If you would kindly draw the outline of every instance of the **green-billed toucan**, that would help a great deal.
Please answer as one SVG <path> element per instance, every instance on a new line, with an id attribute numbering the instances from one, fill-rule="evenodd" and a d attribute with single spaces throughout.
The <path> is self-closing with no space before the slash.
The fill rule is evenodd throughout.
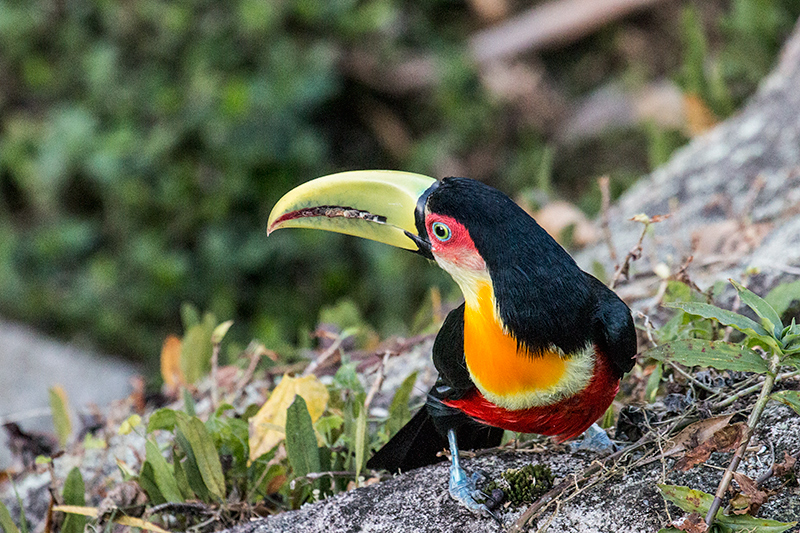
<path id="1" fill-rule="evenodd" d="M 437 462 L 437 453 L 448 444 L 452 453 L 450 492 L 471 509 L 486 510 L 471 497 L 475 481 L 459 467 L 457 442 L 467 449 L 498 446 L 504 430 L 551 435 L 563 440 L 580 435 L 604 413 L 617 393 L 621 376 L 632 368 L 637 349 L 636 336 L 629 308 L 608 287 L 578 267 L 570 255 L 512 200 L 499 191 L 480 182 L 464 178 L 435 179 L 411 173 L 388 171 L 353 171 L 315 179 L 290 191 L 276 205 L 269 216 L 268 233 L 284 227 L 316 228 L 354 235 L 408 249 L 436 261 L 458 284 L 466 301 L 448 315 L 433 344 L 433 360 L 439 375 L 426 404 L 368 463 L 368 467 L 406 470 Z"/>

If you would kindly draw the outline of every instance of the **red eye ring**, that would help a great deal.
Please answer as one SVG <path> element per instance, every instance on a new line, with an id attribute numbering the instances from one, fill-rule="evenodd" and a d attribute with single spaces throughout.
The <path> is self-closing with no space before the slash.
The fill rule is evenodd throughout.
<path id="1" fill-rule="evenodd" d="M 435 238 L 441 242 L 445 242 L 449 241 L 452 237 L 452 231 L 448 225 L 440 221 L 432 222 L 431 229 L 433 234 Z"/>

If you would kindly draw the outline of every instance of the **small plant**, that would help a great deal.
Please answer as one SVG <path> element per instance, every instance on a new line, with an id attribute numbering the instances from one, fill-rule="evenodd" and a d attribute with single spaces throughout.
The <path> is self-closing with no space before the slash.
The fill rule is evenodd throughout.
<path id="1" fill-rule="evenodd" d="M 664 363 L 677 363 L 688 367 L 703 366 L 723 370 L 755 373 L 765 376 L 758 398 L 749 415 L 744 431 L 730 464 L 725 471 L 714 496 L 685 487 L 663 485 L 659 487 L 666 498 L 693 515 L 705 514 L 704 524 L 709 527 L 716 523 L 728 528 L 749 528 L 754 531 L 767 531 L 759 527 L 770 527 L 769 531 L 782 531 L 794 525 L 759 519 L 746 515 L 726 515 L 720 511 L 722 500 L 744 454 L 753 433 L 768 401 L 775 400 L 787 404 L 800 414 L 800 393 L 796 391 L 771 392 L 781 368 L 786 366 L 800 369 L 800 326 L 793 321 L 785 326 L 779 316 L 787 307 L 777 309 L 736 281 L 731 280 L 738 293 L 738 298 L 758 316 L 758 322 L 738 313 L 720 308 L 708 303 L 694 301 L 672 302 L 664 305 L 682 311 L 674 320 L 689 325 L 700 338 L 680 339 L 666 342 L 648 351 L 646 355 Z M 717 339 L 719 327 L 696 327 L 698 321 L 712 321 L 743 334 L 742 340 L 736 343 Z"/>

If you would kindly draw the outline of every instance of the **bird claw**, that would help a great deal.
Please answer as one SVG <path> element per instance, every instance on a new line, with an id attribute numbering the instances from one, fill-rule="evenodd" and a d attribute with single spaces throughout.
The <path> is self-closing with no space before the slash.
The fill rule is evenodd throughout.
<path id="1" fill-rule="evenodd" d="M 615 450 L 615 445 L 608 436 L 606 432 L 595 423 L 584 432 L 583 437 L 580 441 L 570 443 L 570 447 L 572 451 L 608 452 Z"/>
<path id="2" fill-rule="evenodd" d="M 452 498 L 471 511 L 485 516 L 489 516 L 502 525 L 502 521 L 497 514 L 490 509 L 482 502 L 486 500 L 486 495 L 481 491 L 477 489 L 477 482 L 485 480 L 487 477 L 484 473 L 479 471 L 469 475 L 460 467 L 455 467 L 451 465 L 450 471 L 449 492 Z"/>

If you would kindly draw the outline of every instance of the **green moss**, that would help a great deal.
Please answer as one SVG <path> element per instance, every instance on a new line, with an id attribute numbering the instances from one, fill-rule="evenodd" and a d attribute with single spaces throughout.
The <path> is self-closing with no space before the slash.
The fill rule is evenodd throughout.
<path id="1" fill-rule="evenodd" d="M 509 469 L 501 474 L 501 479 L 489 483 L 483 490 L 485 494 L 490 495 L 492 491 L 499 488 L 504 492 L 506 500 L 515 506 L 519 506 L 531 503 L 551 489 L 552 489 L 554 477 L 549 466 L 529 464 L 520 469 Z"/>

